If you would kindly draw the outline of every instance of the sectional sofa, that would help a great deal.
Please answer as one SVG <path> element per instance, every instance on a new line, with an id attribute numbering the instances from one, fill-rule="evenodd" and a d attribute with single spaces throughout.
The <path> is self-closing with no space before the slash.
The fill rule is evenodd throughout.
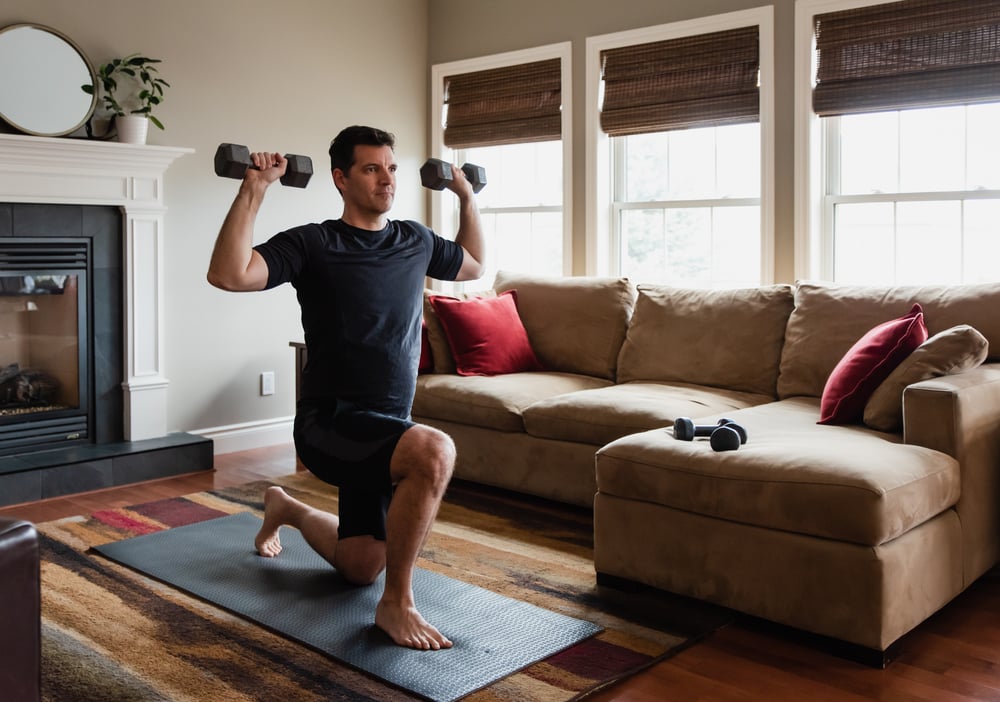
<path id="1" fill-rule="evenodd" d="M 720 292 L 638 284 L 615 278 L 538 278 L 501 272 L 488 292 L 458 297 L 426 293 L 426 353 L 413 407 L 414 419 L 449 432 L 459 449 L 456 477 L 593 508 L 595 567 L 599 581 L 630 581 L 707 601 L 876 652 L 882 661 L 892 645 L 1000 560 L 1000 285 L 871 288 L 808 282 Z M 671 426 L 681 416 L 707 427 L 726 417 L 744 426 L 749 440 L 735 451 L 714 451 L 706 438 L 677 440 Z"/>

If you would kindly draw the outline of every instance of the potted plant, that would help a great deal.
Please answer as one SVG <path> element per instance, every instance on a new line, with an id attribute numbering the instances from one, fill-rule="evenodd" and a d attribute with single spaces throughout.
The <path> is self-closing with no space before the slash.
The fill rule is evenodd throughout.
<path id="1" fill-rule="evenodd" d="M 162 61 L 137 54 L 132 54 L 121 58 L 117 58 L 100 66 L 97 73 L 103 92 L 102 101 L 106 109 L 114 116 L 119 140 L 129 143 L 145 143 L 147 125 L 150 121 L 161 130 L 165 127 L 152 113 L 153 108 L 162 103 L 165 87 L 170 87 L 169 83 L 158 76 L 158 70 L 155 65 Z M 81 89 L 92 95 L 97 85 L 84 85 Z"/>

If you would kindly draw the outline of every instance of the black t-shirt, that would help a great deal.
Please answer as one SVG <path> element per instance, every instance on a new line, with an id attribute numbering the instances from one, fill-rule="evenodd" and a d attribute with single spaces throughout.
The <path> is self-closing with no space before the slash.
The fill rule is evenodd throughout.
<path id="1" fill-rule="evenodd" d="M 390 221 L 382 231 L 360 230 L 337 219 L 304 225 L 280 233 L 255 248 L 268 264 L 268 289 L 289 281 L 297 290 L 308 359 L 302 375 L 301 398 L 314 400 L 333 399 L 351 402 L 362 408 L 408 419 L 415 387 L 420 352 L 423 293 L 426 276 L 444 280 L 455 280 L 463 260 L 462 247 L 441 237 L 414 221 Z"/>

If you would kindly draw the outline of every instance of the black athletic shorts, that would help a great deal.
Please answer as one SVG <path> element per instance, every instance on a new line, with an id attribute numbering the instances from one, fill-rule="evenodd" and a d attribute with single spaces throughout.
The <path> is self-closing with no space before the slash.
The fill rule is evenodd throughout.
<path id="1" fill-rule="evenodd" d="M 298 457 L 310 472 L 322 480 L 339 488 L 339 538 L 368 535 L 384 541 L 386 515 L 393 491 L 390 469 L 391 457 L 402 434 L 415 424 L 411 421 L 359 408 L 348 402 L 332 400 L 304 400 L 299 403 L 294 425 L 294 440 Z"/>

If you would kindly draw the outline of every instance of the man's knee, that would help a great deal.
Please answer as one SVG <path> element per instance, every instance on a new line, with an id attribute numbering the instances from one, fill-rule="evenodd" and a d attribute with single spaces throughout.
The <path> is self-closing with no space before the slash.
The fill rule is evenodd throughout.
<path id="1" fill-rule="evenodd" d="M 376 580 L 385 568 L 385 543 L 377 540 L 372 537 L 364 536 L 351 539 L 344 539 L 339 543 L 335 559 L 335 567 L 342 577 L 350 583 L 356 585 L 370 585 Z"/>
<path id="2" fill-rule="evenodd" d="M 434 428 L 422 425 L 417 425 L 408 429 L 400 440 L 393 458 L 395 477 L 402 478 L 419 476 L 444 489 L 450 479 L 454 468 L 456 453 L 454 443 L 450 436 Z"/>

